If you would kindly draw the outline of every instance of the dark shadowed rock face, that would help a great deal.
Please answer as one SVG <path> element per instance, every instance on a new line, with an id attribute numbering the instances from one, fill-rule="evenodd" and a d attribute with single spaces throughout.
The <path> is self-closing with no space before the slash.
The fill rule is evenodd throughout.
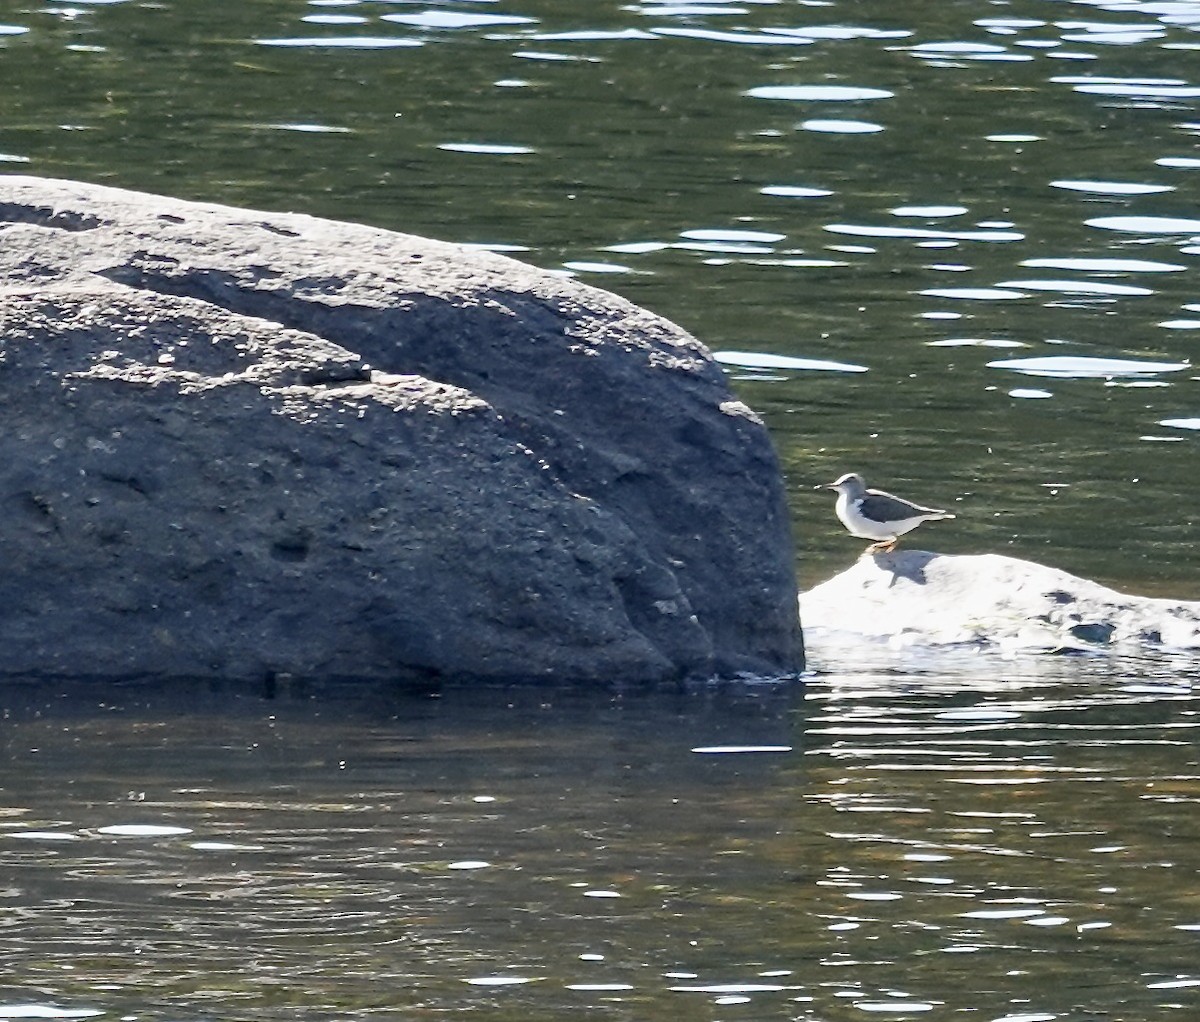
<path id="1" fill-rule="evenodd" d="M 67 182 L 0 176 L 0 673 L 254 677 L 278 673 L 351 677 L 450 674 L 478 677 L 646 680 L 742 671 L 780 675 L 803 665 L 787 519 L 775 456 L 760 420 L 733 398 L 703 346 L 678 328 L 610 294 L 505 259 L 411 236 L 309 218 L 210 206 Z"/>

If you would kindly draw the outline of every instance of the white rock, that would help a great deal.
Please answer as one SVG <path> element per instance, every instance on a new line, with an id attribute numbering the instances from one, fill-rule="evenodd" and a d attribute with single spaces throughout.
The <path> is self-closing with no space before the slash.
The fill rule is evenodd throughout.
<path id="1" fill-rule="evenodd" d="M 801 618 L 810 644 L 818 644 L 823 636 L 864 636 L 880 638 L 895 648 L 969 643 L 998 646 L 1002 651 L 1142 645 L 1181 649 L 1200 648 L 1200 601 L 1176 601 L 1125 594 L 1049 566 L 1000 555 L 942 555 L 913 549 L 864 555 L 850 568 L 800 596 Z"/>

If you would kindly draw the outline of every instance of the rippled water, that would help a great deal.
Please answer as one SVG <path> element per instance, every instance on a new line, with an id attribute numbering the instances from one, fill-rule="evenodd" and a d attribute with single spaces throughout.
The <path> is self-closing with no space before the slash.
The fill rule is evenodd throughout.
<path id="1" fill-rule="evenodd" d="M 0 1017 L 410 1018 L 473 1010 L 497 1018 L 788 1018 L 828 1022 L 874 1018 L 1078 1020 L 1193 1018 L 1200 1001 L 1200 775 L 1195 665 L 1126 682 L 1096 661 L 1032 660 L 1003 664 L 856 663 L 854 671 L 795 685 L 645 691 L 538 689 L 397 693 L 304 689 L 264 695 L 229 689 L 11 688 L 4 696 L 4 797 L 0 812 L 0 860 L 4 868 Z"/>
<path id="2" fill-rule="evenodd" d="M 1200 3 L 1121 0 L 711 2 L 296 0 L 192 3 L 50 2 L 0 5 L 0 169 L 97 181 L 203 199 L 352 219 L 492 248 L 617 291 L 686 325 L 718 352 L 737 389 L 767 416 L 787 466 L 804 582 L 822 579 L 858 555 L 814 486 L 848 470 L 959 515 L 919 534 L 935 550 L 1017 553 L 1134 589 L 1195 598 L 1200 218 Z M 11 686 L 4 694 L 0 1018 L 276 1019 L 417 1018 L 467 1012 L 503 1019 L 978 1019 L 982 1022 L 1152 1022 L 1200 1017 L 1197 665 L 1186 657 L 1002 659 L 815 650 L 807 689 L 794 685 L 651 691 L 535 689 L 425 692 Z"/>
<path id="3" fill-rule="evenodd" d="M 959 513 L 955 524 L 924 528 L 924 544 L 948 551 L 1015 553 L 1138 590 L 1196 598 L 1197 384 L 1200 122 L 1197 4 L 1130 0 L 924 0 L 886 5 L 840 0 L 717 2 L 294 0 L 196 4 L 55 2 L 0 11 L 0 82 L 8 115 L 0 126 L 0 163 L 12 170 L 75 177 L 253 206 L 316 212 L 495 248 L 612 289 L 682 322 L 717 350 L 800 361 L 730 365 L 736 387 L 768 416 L 787 463 L 805 584 L 827 577 L 859 552 L 813 487 L 853 468 L 877 484 Z M 1074 367 L 1031 382 L 1019 359 L 1072 358 Z"/>

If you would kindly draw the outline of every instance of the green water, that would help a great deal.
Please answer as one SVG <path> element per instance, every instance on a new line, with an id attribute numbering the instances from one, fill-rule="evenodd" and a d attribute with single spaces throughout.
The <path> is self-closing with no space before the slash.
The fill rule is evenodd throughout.
<path id="1" fill-rule="evenodd" d="M 868 371 L 730 369 L 734 387 L 767 417 L 787 468 L 803 584 L 826 578 L 859 554 L 814 486 L 847 470 L 959 516 L 921 529 L 914 546 L 1026 556 L 1135 590 L 1197 598 L 1196 485 L 1200 137 L 1200 4 L 1066 1 L 641 3 L 588 0 L 208 2 L 0 4 L 1 167 L 260 208 L 306 212 L 496 248 L 620 293 L 687 326 L 715 350 L 833 361 Z M 736 686 L 648 692 L 542 689 L 425 693 L 15 686 L 4 695 L 0 911 L 0 1018 L 259 1019 L 565 1018 L 1154 1022 L 1198 1017 L 1197 668 L 1193 659 L 922 659 L 913 652 L 832 664 L 816 650 L 808 686 Z M 1036 377 L 988 362 L 1051 356 L 1083 358 Z M 529 20 L 439 28 L 449 14 Z"/>
<path id="2" fill-rule="evenodd" d="M 465 1011 L 491 1018 L 776 1019 L 835 1022 L 876 1018 L 1075 1020 L 1191 1019 L 1200 1004 L 1196 693 L 1176 680 L 1122 682 L 1106 670 L 1052 659 L 1012 664 L 1000 675 L 856 665 L 854 674 L 797 685 L 647 691 L 450 689 L 428 695 L 312 688 L 263 695 L 223 688 L 10 688 L 4 696 L 4 795 L 0 817 L 2 897 L 0 1017 L 89 1017 L 153 1019 L 432 1018 Z"/>

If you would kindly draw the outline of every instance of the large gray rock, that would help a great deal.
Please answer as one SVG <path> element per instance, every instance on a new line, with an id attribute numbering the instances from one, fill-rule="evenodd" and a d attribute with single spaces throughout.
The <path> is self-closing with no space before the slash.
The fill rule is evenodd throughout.
<path id="1" fill-rule="evenodd" d="M 704 347 L 677 327 L 605 292 L 501 258 L 411 236 L 311 218 L 196 204 L 82 184 L 0 176 L 0 662 L 1 673 L 255 677 L 274 673 L 361 677 L 434 673 L 488 678 L 657 679 L 740 671 L 780 675 L 802 667 L 788 522 L 775 455 L 760 419 L 734 398 Z"/>
<path id="2" fill-rule="evenodd" d="M 1139 647 L 1200 648 L 1200 602 L 1175 601 L 1127 595 L 1051 567 L 1001 555 L 941 555 L 912 549 L 863 555 L 852 567 L 801 595 L 802 618 L 813 643 L 859 641 L 864 637 L 883 639 L 896 646 L 935 646 L 966 643 L 992 645 L 1008 650 L 1094 649 L 1135 645 Z"/>

